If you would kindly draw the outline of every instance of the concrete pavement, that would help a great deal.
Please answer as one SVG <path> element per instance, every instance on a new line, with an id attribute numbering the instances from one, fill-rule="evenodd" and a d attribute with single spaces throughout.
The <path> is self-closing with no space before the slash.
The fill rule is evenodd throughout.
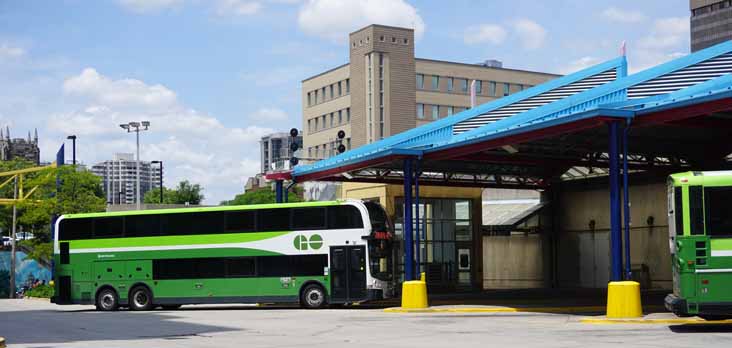
<path id="1" fill-rule="evenodd" d="M 283 309 L 242 306 L 186 306 L 176 311 L 131 312 L 125 311 L 107 313 L 95 312 L 91 306 L 57 306 L 46 302 L 25 300 L 0 300 L 0 335 L 6 338 L 9 347 L 289 347 L 417 347 L 421 348 L 442 347 L 611 347 L 690 347 L 728 347 L 732 342 L 732 325 L 590 325 L 581 323 L 582 315 L 535 313 L 450 313 L 404 314 L 385 313 L 380 309 L 334 309 L 313 311 L 287 308 Z"/>

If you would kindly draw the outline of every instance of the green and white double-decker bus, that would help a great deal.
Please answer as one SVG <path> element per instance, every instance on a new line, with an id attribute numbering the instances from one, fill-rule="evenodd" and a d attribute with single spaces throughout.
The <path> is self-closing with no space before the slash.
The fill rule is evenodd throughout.
<path id="1" fill-rule="evenodd" d="M 673 272 L 673 293 L 668 295 L 665 300 L 666 308 L 680 316 L 697 315 L 706 319 L 732 318 L 732 170 L 718 172 L 689 172 L 670 175 L 668 182 L 668 208 L 670 243 Z"/>
<path id="2" fill-rule="evenodd" d="M 320 308 L 329 303 L 352 303 L 391 296 L 393 289 L 393 230 L 384 210 L 379 204 L 354 200 L 339 201 L 175 209 L 64 215 L 56 223 L 54 245 L 54 263 L 55 297 L 51 300 L 58 304 L 95 304 L 98 310 L 111 311 L 123 306 L 135 310 L 147 310 L 158 307 L 175 308 L 185 304 L 230 303 L 298 303 L 307 308 Z"/>

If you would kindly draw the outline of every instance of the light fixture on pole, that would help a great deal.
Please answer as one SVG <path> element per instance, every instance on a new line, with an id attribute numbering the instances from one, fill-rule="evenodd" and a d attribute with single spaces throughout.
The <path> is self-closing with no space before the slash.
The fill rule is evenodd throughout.
<path id="1" fill-rule="evenodd" d="M 129 133 L 134 131 L 136 134 L 136 147 L 137 151 L 136 166 L 136 209 L 139 210 L 141 209 L 140 184 L 140 150 L 139 135 L 140 131 L 145 131 L 149 129 L 150 123 L 149 121 L 133 122 L 135 121 L 124 124 L 120 124 L 120 127 L 125 130 Z"/>

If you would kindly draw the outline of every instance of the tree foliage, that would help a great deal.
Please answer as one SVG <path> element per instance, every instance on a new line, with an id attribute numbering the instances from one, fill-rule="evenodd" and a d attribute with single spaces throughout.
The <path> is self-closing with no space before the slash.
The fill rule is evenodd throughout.
<path id="1" fill-rule="evenodd" d="M 149 204 L 186 204 L 196 205 L 200 204 L 204 197 L 202 193 L 203 189 L 199 184 L 191 184 L 188 180 L 180 181 L 175 189 L 163 188 L 163 202 L 160 202 L 160 189 L 154 189 L 149 191 L 144 195 L 143 202 Z"/>
<path id="2" fill-rule="evenodd" d="M 29 192 L 33 187 L 37 187 L 30 197 L 17 205 L 18 213 L 18 224 L 24 231 L 33 233 L 34 239 L 27 242 L 27 246 L 32 247 L 33 251 L 28 256 L 33 259 L 50 259 L 52 252 L 50 230 L 51 216 L 66 214 L 79 213 L 100 212 L 105 210 L 105 201 L 100 178 L 85 170 L 78 171 L 73 166 L 62 166 L 58 168 L 50 168 L 37 172 L 27 174 L 24 179 L 25 192 Z M 0 171 L 32 167 L 33 163 L 25 161 L 14 160 L 0 162 Z M 12 207 L 4 206 L 0 215 L 0 223 L 4 230 L 11 230 L 11 215 Z M 12 184 L 8 192 L 4 187 L 3 197 L 12 197 Z M 59 184 L 57 191 L 57 179 Z"/>
<path id="3" fill-rule="evenodd" d="M 272 189 L 265 187 L 237 195 L 231 200 L 221 202 L 221 205 L 242 205 L 259 204 L 276 203 L 276 197 L 275 193 Z M 301 202 L 302 191 L 297 187 L 293 187 L 288 194 L 288 202 Z"/>

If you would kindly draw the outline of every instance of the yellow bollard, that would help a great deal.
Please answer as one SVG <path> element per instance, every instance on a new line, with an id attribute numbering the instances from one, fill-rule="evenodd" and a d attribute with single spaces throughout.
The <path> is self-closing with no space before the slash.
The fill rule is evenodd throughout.
<path id="1" fill-rule="evenodd" d="M 426 282 L 421 280 L 417 281 L 407 281 L 403 282 L 402 287 L 402 308 L 427 308 L 428 306 L 426 284 Z"/>
<path id="2" fill-rule="evenodd" d="M 643 316 L 640 295 L 640 286 L 638 282 L 630 281 L 621 281 L 617 282 L 610 282 L 608 285 L 607 310 L 606 314 L 608 318 L 637 318 Z"/>

